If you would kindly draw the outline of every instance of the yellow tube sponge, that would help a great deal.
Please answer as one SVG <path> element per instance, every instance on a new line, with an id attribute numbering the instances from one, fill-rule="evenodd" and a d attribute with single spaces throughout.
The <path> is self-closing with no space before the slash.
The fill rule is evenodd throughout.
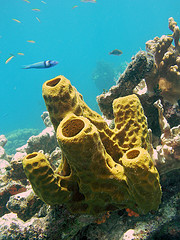
<path id="1" fill-rule="evenodd" d="M 135 94 L 125 97 L 121 97 L 113 101 L 113 107 L 116 125 L 114 130 L 109 129 L 108 125 L 100 115 L 94 111 L 90 109 L 84 101 L 82 95 L 71 85 L 70 81 L 63 76 L 59 74 L 57 77 L 47 81 L 43 85 L 42 90 L 47 109 L 49 111 L 50 117 L 55 129 L 56 130 L 60 122 L 67 114 L 72 113 L 78 116 L 83 116 L 87 118 L 90 122 L 94 124 L 98 130 L 102 141 L 108 154 L 110 154 L 113 159 L 118 162 L 118 159 L 129 149 L 135 146 L 143 147 L 143 148 L 147 149 L 148 143 L 147 127 L 147 123 L 142 106 L 138 98 Z"/>
<path id="2" fill-rule="evenodd" d="M 57 130 L 57 139 L 62 151 L 70 166 L 73 175 L 78 181 L 79 190 L 84 196 L 84 200 L 81 202 L 67 204 L 71 211 L 75 212 L 79 211 L 93 214 L 97 214 L 108 209 L 117 209 L 117 205 L 121 205 L 121 208 L 129 202 L 132 204 L 132 200 L 127 190 L 126 178 L 123 167 L 119 164 L 116 163 L 106 151 L 103 145 L 97 128 L 86 118 L 77 116 L 73 114 L 69 114 L 61 122 Z M 85 209 L 82 208 L 86 205 Z M 83 207 L 81 206 L 83 202 Z"/>
<path id="3" fill-rule="evenodd" d="M 100 115 L 89 108 L 83 100 L 82 95 L 78 93 L 75 87 L 71 86 L 70 81 L 63 76 L 59 76 L 43 84 L 43 96 L 53 124 L 56 131 L 57 139 L 62 151 L 62 161 L 58 169 L 54 172 L 49 163 L 41 153 L 33 153 L 29 155 L 24 159 L 23 164 L 26 174 L 30 181 L 36 194 L 44 201 L 51 205 L 65 203 L 71 212 L 78 213 L 97 214 L 116 209 L 129 208 L 136 212 L 143 214 L 151 210 L 156 210 L 160 204 L 161 194 L 161 188 L 159 182 L 159 175 L 147 151 L 148 147 L 148 139 L 147 122 L 140 101 L 136 95 L 132 95 L 114 100 L 113 105 L 115 121 L 115 128 L 111 130 Z"/>
<path id="4" fill-rule="evenodd" d="M 149 148 L 148 147 L 148 134 L 147 121 L 141 104 L 139 99 L 138 98 L 135 94 L 134 94 L 127 96 L 118 98 L 113 101 L 113 108 L 115 120 L 115 126 L 114 133 L 115 131 L 115 136 L 114 138 L 123 149 L 123 153 L 130 149 L 134 147 L 141 147 L 145 149 Z"/>
<path id="5" fill-rule="evenodd" d="M 76 89 L 71 85 L 69 80 L 68 80 L 63 76 L 59 76 L 55 78 L 45 82 L 43 85 L 42 89 L 42 93 L 45 101 L 48 112 L 50 113 L 50 117 L 55 129 L 56 130 L 61 120 L 65 117 L 67 113 L 74 113 L 77 115 L 82 115 L 82 100 L 81 102 L 82 95 L 78 93 Z"/>
<path id="6" fill-rule="evenodd" d="M 41 200 L 51 205 L 66 202 L 69 198 L 70 193 L 69 192 L 67 188 L 65 188 L 61 187 L 60 182 L 61 182 L 61 178 L 59 175 L 55 174 L 48 161 L 45 157 L 44 154 L 35 152 L 31 154 L 28 154 L 23 160 L 23 167 L 25 171 L 25 173 L 29 180 L 32 186 L 35 193 L 39 196 Z"/>
<path id="7" fill-rule="evenodd" d="M 122 164 L 124 168 L 124 172 L 127 177 L 127 183 L 130 193 L 135 200 L 136 204 L 137 204 L 138 212 L 145 214 L 149 211 L 153 209 L 156 210 L 159 205 L 161 201 L 161 189 L 159 181 L 159 176 L 158 172 L 153 163 L 150 157 L 150 156 L 146 150 L 142 148 L 133 148 L 126 152 L 123 156 L 122 160 Z"/>

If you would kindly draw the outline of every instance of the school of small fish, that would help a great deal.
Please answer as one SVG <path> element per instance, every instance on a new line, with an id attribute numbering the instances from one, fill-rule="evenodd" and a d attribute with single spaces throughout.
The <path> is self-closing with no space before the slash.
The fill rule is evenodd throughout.
<path id="1" fill-rule="evenodd" d="M 5 64 L 9 63 L 16 55 L 12 54 L 10 54 L 11 56 L 7 58 L 7 61 L 6 59 Z M 92 3 L 96 3 L 96 0 L 81 0 L 81 2 L 88 3 L 88 2 Z M 38 8 L 32 8 L 31 10 L 35 12 L 39 12 L 42 11 Z M 12 18 L 13 21 L 19 23 L 19 24 L 23 22 L 18 19 L 14 18 Z M 17 55 L 22 56 L 24 56 L 24 53 L 22 52 L 18 52 Z M 33 40 L 27 40 L 28 43 L 35 43 L 35 41 Z M 22 0 L 25 2 L 29 4 L 32 3 L 28 0 Z M 36 19 L 39 23 L 41 22 L 39 18 L 37 16 L 35 17 Z M 78 7 L 78 5 L 75 5 L 71 8 L 74 9 Z M 44 1 L 41 1 L 41 3 L 46 4 L 48 4 Z M 57 63 L 51 66 L 54 66 L 58 63 L 55 61 L 54 62 L 56 62 Z M 49 60 L 48 61 L 44 61 L 44 62 L 48 62 Z M 51 61 L 49 62 L 53 62 L 54 61 Z M 0 38 L 2 37 L 1 35 Z"/>
<path id="2" fill-rule="evenodd" d="M 14 54 L 10 54 L 11 56 L 6 59 L 5 64 L 9 63 L 16 55 Z M 20 19 L 12 18 L 13 21 L 18 23 L 22 23 L 22 21 L 18 20 Z M 32 11 L 36 12 L 40 12 L 40 9 L 38 8 L 32 8 Z M 22 52 L 18 52 L 17 55 L 22 56 L 24 56 L 24 53 Z M 28 43 L 35 43 L 35 41 L 33 40 L 27 40 Z M 32 3 L 28 0 L 22 0 L 27 3 Z M 38 22 L 41 22 L 39 18 L 37 17 L 35 17 Z M 41 3 L 46 4 L 46 3 L 45 1 L 41 1 Z"/>

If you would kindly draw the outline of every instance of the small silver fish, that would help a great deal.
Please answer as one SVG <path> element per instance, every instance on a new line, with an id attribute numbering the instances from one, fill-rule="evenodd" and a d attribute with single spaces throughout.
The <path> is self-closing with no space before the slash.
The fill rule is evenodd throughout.
<path id="1" fill-rule="evenodd" d="M 46 60 L 48 61 L 44 61 L 28 65 L 23 67 L 23 69 L 29 69 L 34 68 L 38 69 L 49 68 L 54 66 L 58 64 L 58 62 L 53 60 Z"/>
<path id="2" fill-rule="evenodd" d="M 111 55 L 115 55 L 120 56 L 123 52 L 122 51 L 118 49 L 115 49 L 109 53 Z"/>

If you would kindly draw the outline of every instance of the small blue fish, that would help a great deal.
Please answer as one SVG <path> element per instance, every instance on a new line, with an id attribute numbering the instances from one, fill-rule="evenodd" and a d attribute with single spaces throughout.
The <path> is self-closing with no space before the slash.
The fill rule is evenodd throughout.
<path id="1" fill-rule="evenodd" d="M 25 66 L 24 68 L 23 66 L 23 69 L 27 69 L 36 68 L 36 69 L 49 68 L 54 66 L 58 64 L 58 62 L 53 60 L 46 60 L 48 61 L 44 61 L 40 62 Z"/>

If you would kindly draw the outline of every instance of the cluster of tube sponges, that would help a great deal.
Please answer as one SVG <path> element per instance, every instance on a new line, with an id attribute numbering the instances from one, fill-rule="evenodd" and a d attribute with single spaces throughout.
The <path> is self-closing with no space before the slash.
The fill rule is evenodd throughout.
<path id="1" fill-rule="evenodd" d="M 161 200 L 161 189 L 159 181 L 159 175 L 148 153 L 148 134 L 146 118 L 143 111 L 140 101 L 136 95 L 132 95 L 114 100 L 113 106 L 115 121 L 115 129 L 110 129 L 107 124 L 101 116 L 86 105 L 81 94 L 71 85 L 70 81 L 63 76 L 59 76 L 44 83 L 43 88 L 43 96 L 57 135 L 57 139 L 62 151 L 63 156 L 60 166 L 54 171 L 49 162 L 42 153 L 35 152 L 26 156 L 23 162 L 23 166 L 26 174 L 36 194 L 45 202 L 50 205 L 60 204 L 64 203 L 72 213 L 84 213 L 96 215 L 103 212 L 118 209 L 129 208 L 140 214 L 146 214 L 148 211 L 157 209 Z"/>

